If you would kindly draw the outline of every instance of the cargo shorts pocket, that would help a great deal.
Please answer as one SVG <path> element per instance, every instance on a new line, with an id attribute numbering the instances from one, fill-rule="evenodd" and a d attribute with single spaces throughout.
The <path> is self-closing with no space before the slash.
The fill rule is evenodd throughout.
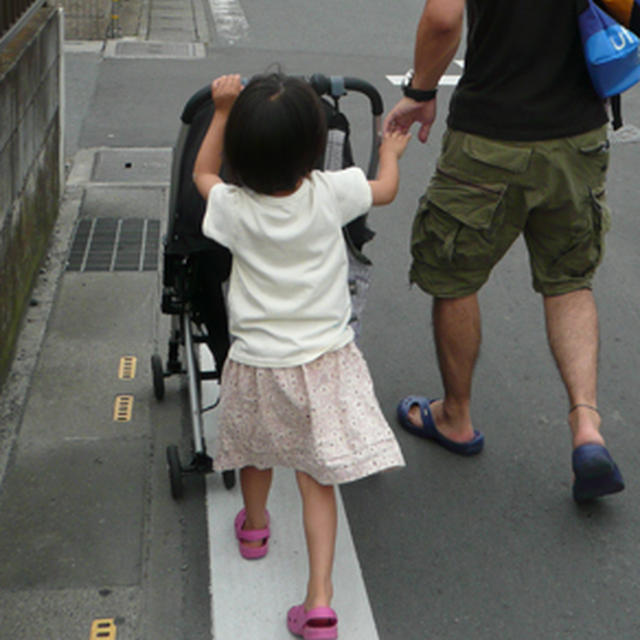
<path id="1" fill-rule="evenodd" d="M 528 146 L 519 147 L 514 144 L 503 143 L 470 134 L 465 134 L 462 144 L 462 151 L 464 155 L 476 162 L 486 166 L 505 171 L 510 174 L 523 174 L 529 169 L 533 150 Z"/>
<path id="2" fill-rule="evenodd" d="M 435 262 L 475 268 L 480 267 L 491 260 L 495 250 L 497 230 L 503 218 L 503 213 L 500 206 L 506 189 L 506 184 L 474 184 L 450 175 L 439 168 L 425 195 L 421 200 L 414 224 L 412 239 L 412 254 L 415 259 L 429 263 Z"/>
<path id="3" fill-rule="evenodd" d="M 563 275 L 572 278 L 590 278 L 602 259 L 604 252 L 604 237 L 611 224 L 611 215 L 609 207 L 606 201 L 604 187 L 596 190 L 590 189 L 589 194 L 590 203 L 589 215 L 585 216 L 584 223 L 580 228 L 576 228 L 570 245 L 556 260 L 554 264 L 554 270 L 559 271 Z"/>

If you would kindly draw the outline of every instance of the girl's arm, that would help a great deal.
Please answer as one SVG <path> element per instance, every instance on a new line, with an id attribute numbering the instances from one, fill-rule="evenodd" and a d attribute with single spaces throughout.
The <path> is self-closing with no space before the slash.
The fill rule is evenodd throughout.
<path id="1" fill-rule="evenodd" d="M 214 104 L 214 114 L 195 161 L 193 172 L 193 179 L 201 196 L 206 200 L 211 189 L 214 185 L 222 181 L 219 175 L 222 159 L 224 131 L 230 110 L 242 88 L 241 77 L 237 75 L 228 75 L 215 79 L 212 84 L 212 96 Z"/>
<path id="2" fill-rule="evenodd" d="M 378 173 L 376 179 L 369 182 L 372 191 L 373 205 L 385 205 L 390 203 L 394 200 L 398 190 L 399 180 L 399 171 L 398 162 L 404 151 L 411 136 L 409 132 L 404 133 L 397 130 L 385 133 L 379 151 L 379 164 Z"/>

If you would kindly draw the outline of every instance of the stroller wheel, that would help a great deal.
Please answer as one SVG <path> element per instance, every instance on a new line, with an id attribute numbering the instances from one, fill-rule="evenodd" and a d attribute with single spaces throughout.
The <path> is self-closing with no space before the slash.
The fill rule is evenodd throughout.
<path id="1" fill-rule="evenodd" d="M 154 394 L 157 400 L 160 401 L 164 398 L 165 391 L 163 367 L 161 357 L 157 354 L 153 354 L 151 357 L 151 363 L 152 375 Z"/>
<path id="2" fill-rule="evenodd" d="M 236 478 L 235 471 L 233 470 L 222 471 L 223 481 L 224 485 L 226 489 L 230 490 L 235 486 Z"/>
<path id="3" fill-rule="evenodd" d="M 178 449 L 174 444 L 167 447 L 166 453 L 167 459 L 171 493 L 172 497 L 177 500 L 181 498 L 183 494 L 182 469 Z"/>

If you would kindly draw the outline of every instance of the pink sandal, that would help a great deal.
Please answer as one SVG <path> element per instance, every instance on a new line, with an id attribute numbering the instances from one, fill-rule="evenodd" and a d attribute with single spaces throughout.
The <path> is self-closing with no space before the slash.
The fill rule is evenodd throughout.
<path id="1" fill-rule="evenodd" d="M 235 533 L 238 541 L 240 554 L 246 559 L 258 559 L 264 557 L 268 551 L 268 542 L 270 535 L 270 529 L 269 525 L 270 519 L 269 513 L 265 510 L 267 526 L 263 529 L 253 530 L 245 530 L 243 527 L 246 521 L 246 510 L 243 508 L 237 515 L 234 522 Z M 256 541 L 263 541 L 262 545 L 258 547 L 251 547 L 243 543 Z"/>
<path id="2" fill-rule="evenodd" d="M 291 608 L 288 613 L 287 618 L 287 627 L 290 632 L 306 640 L 335 640 L 338 636 L 338 621 L 336 612 L 331 607 L 317 607 L 306 612 L 303 605 L 299 605 Z"/>

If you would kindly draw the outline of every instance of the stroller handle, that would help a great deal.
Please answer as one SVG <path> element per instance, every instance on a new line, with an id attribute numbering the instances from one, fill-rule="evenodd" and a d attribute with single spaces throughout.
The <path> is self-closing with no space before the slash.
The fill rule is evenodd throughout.
<path id="1" fill-rule="evenodd" d="M 376 88 L 368 82 L 359 78 L 346 76 L 337 76 L 328 77 L 322 74 L 314 74 L 309 80 L 311 85 L 319 95 L 330 95 L 334 97 L 339 97 L 347 91 L 352 91 L 364 94 L 369 98 L 371 105 L 371 111 L 373 116 L 380 116 L 383 112 L 383 102 L 380 94 Z"/>
<path id="2" fill-rule="evenodd" d="M 308 81 L 319 96 L 328 95 L 338 98 L 348 91 L 352 91 L 364 94 L 368 97 L 371 105 L 372 116 L 381 116 L 383 112 L 383 102 L 380 94 L 374 86 L 365 80 L 353 77 L 333 76 L 329 77 L 322 74 L 314 74 L 309 78 L 301 78 Z M 182 123 L 189 125 L 195 115 L 200 109 L 211 101 L 211 86 L 207 85 L 194 93 L 185 106 L 181 115 Z"/>

